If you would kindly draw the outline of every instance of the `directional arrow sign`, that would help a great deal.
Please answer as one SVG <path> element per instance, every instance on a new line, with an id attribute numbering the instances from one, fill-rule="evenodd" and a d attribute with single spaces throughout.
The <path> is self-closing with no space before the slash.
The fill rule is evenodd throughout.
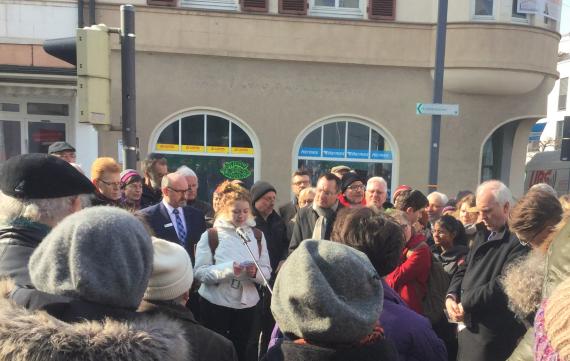
<path id="1" fill-rule="evenodd" d="M 459 116 L 459 104 L 432 104 L 416 103 L 416 115 L 438 115 Z"/>

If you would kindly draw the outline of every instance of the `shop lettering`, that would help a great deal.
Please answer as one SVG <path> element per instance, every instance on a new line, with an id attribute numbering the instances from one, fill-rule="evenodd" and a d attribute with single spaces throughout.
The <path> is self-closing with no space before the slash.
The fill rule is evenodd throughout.
<path id="1" fill-rule="evenodd" d="M 541 183 L 545 183 L 550 184 L 552 173 L 553 175 L 553 170 L 537 170 L 532 172 L 530 181 L 529 186 L 529 187 L 536 184 Z"/>

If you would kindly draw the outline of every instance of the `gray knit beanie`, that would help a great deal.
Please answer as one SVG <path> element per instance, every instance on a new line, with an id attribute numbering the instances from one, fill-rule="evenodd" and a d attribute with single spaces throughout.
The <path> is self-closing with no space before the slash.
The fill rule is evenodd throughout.
<path id="1" fill-rule="evenodd" d="M 281 330 L 290 336 L 301 338 L 314 342 L 338 344 L 350 344 L 360 340 L 372 332 L 382 311 L 383 291 L 379 275 L 364 253 L 344 245 L 329 241 L 305 240 L 299 246 L 288 258 L 279 272 L 275 283 L 271 309 L 275 319 Z"/>
<path id="2" fill-rule="evenodd" d="M 267 193 L 272 191 L 276 193 L 276 189 L 269 183 L 265 181 L 258 181 L 253 184 L 253 185 L 250 190 L 250 192 L 252 200 L 252 205 L 255 205 L 255 201 L 256 202 Z"/>
<path id="3" fill-rule="evenodd" d="M 29 262 L 29 270 L 32 283 L 36 289 L 51 294 L 68 296 L 106 305 L 129 308 L 136 308 L 142 299 L 152 270 L 153 258 L 153 249 L 151 239 L 142 223 L 127 211 L 114 207 L 99 206 L 86 209 L 68 216 L 47 235 L 32 255 Z"/>

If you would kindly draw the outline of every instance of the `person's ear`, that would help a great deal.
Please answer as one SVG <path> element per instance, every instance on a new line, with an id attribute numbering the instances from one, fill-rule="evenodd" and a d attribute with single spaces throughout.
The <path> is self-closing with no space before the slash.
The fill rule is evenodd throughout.
<path id="1" fill-rule="evenodd" d="M 409 215 L 413 214 L 416 211 L 411 207 L 407 207 L 409 208 L 406 208 L 405 212 Z"/>

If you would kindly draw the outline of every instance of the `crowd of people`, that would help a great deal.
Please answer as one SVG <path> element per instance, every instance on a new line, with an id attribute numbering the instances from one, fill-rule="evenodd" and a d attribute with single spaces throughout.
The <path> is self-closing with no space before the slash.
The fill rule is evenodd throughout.
<path id="1" fill-rule="evenodd" d="M 24 154 L 5 161 L 0 171 L 0 360 L 211 360 L 246 361 L 340 360 L 467 361 L 570 360 L 569 304 L 570 296 L 570 223 L 567 218 L 568 196 L 559 197 L 549 185 L 537 184 L 516 202 L 506 184 L 496 180 L 485 181 L 472 191 L 461 191 L 452 197 L 439 192 L 425 193 L 402 184 L 389 196 L 387 180 L 376 176 L 366 179 L 361 173 L 341 164 L 318 176 L 300 168 L 291 176 L 292 201 L 276 207 L 277 189 L 267 181 L 257 181 L 248 189 L 241 180 L 226 180 L 218 185 L 208 201 L 198 199 L 198 176 L 189 166 L 169 169 L 167 158 L 151 153 L 142 163 L 142 171 L 122 168 L 113 158 L 103 157 L 94 160 L 89 176 L 75 162 L 75 148 L 62 141 L 51 145 L 48 154 Z"/>

